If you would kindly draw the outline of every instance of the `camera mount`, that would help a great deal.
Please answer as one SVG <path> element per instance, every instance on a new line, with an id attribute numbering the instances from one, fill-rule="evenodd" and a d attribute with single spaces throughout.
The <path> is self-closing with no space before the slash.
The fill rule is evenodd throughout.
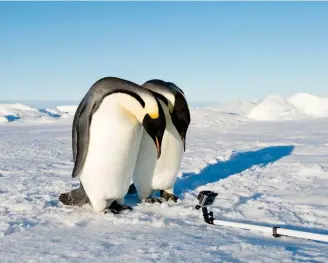
<path id="1" fill-rule="evenodd" d="M 207 208 L 207 206 L 212 205 L 215 199 L 218 194 L 212 191 L 201 191 L 198 196 L 197 198 L 199 202 L 199 204 L 195 206 L 195 209 L 198 210 L 201 208 L 203 213 L 204 221 L 209 224 L 213 224 L 214 220 L 213 213 L 212 211 L 209 212 Z"/>

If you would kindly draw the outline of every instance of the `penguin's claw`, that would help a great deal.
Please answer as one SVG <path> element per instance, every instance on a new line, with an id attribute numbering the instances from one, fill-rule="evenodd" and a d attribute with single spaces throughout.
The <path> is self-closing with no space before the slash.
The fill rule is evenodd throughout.
<path id="1" fill-rule="evenodd" d="M 178 197 L 173 194 L 168 193 L 164 190 L 161 190 L 160 192 L 160 196 L 167 201 L 170 201 L 171 200 L 176 203 L 178 199 Z"/>
<path id="2" fill-rule="evenodd" d="M 108 208 L 105 208 L 103 212 L 104 212 L 104 214 L 112 213 L 115 214 L 119 214 L 119 212 L 117 210 Z"/>
<path id="3" fill-rule="evenodd" d="M 118 204 L 116 201 L 113 201 L 110 207 L 104 209 L 104 213 L 106 214 L 112 212 L 110 213 L 117 214 L 118 214 L 125 210 L 131 210 L 132 212 L 132 208 L 130 206 Z"/>
<path id="4" fill-rule="evenodd" d="M 144 202 L 147 203 L 161 203 L 164 201 L 160 198 L 150 198 L 152 197 L 144 199 Z"/>
<path id="5" fill-rule="evenodd" d="M 59 202 L 60 200 L 63 204 L 68 205 L 75 205 L 73 200 L 69 192 L 65 193 L 60 194 L 59 198 Z"/>

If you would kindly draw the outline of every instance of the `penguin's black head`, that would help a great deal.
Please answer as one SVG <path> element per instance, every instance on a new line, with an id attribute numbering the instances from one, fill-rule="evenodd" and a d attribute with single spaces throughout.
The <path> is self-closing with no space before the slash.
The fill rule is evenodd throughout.
<path id="1" fill-rule="evenodd" d="M 164 112 L 157 98 L 156 97 L 156 101 L 158 106 L 158 116 L 155 118 L 147 114 L 144 117 L 142 124 L 146 132 L 147 132 L 154 142 L 156 146 L 158 155 L 157 158 L 159 159 L 161 155 L 161 148 L 164 132 L 166 128 L 166 122 Z"/>
<path id="2" fill-rule="evenodd" d="M 185 149 L 185 143 L 187 131 L 190 123 L 190 114 L 188 104 L 183 91 L 172 82 L 166 82 L 162 80 L 157 79 L 153 79 L 144 83 L 142 86 L 154 92 L 156 97 L 164 102 L 168 107 L 171 117 L 172 121 L 178 132 L 180 136 L 183 143 L 184 151 Z"/>
<path id="3" fill-rule="evenodd" d="M 172 111 L 171 116 L 172 121 L 178 132 L 181 138 L 183 143 L 184 149 L 185 151 L 185 144 L 187 131 L 190 123 L 190 114 L 188 104 L 182 92 L 174 92 L 175 97 L 175 101 L 173 109 L 173 113 Z"/>

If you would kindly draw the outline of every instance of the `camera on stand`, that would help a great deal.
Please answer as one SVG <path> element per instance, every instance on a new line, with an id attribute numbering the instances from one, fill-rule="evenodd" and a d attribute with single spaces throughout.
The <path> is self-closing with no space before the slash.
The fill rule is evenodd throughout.
<path id="1" fill-rule="evenodd" d="M 199 204 L 195 206 L 195 209 L 198 210 L 201 208 L 202 208 L 203 216 L 206 223 L 213 224 L 214 219 L 213 214 L 213 212 L 208 212 L 207 207 L 207 206 L 212 205 L 215 199 L 218 194 L 212 191 L 208 191 L 208 190 L 206 191 L 201 191 L 198 196 L 197 198 L 199 202 Z"/>

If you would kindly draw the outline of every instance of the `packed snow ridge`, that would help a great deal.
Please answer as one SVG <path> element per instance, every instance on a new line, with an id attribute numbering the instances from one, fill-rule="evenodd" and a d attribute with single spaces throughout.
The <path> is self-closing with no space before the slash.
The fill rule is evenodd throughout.
<path id="1" fill-rule="evenodd" d="M 231 120 L 235 120 L 235 122 L 250 120 L 263 121 L 294 120 L 317 118 L 324 118 L 328 117 L 328 97 L 321 97 L 305 93 L 298 93 L 288 98 L 284 98 L 278 95 L 271 95 L 262 100 L 256 101 L 237 101 L 209 107 L 205 107 L 199 108 L 190 106 L 194 122 L 198 125 L 210 125 L 213 123 L 227 123 L 227 119 L 231 125 Z M 10 122 L 20 120 L 49 120 L 74 116 L 78 105 L 70 105 L 58 106 L 54 109 L 39 109 L 26 105 L 17 103 L 15 104 L 0 104 L 0 122 Z"/>
<path id="2" fill-rule="evenodd" d="M 262 100 L 256 101 L 240 101 L 221 104 L 214 107 L 206 107 L 201 110 L 197 109 L 192 109 L 193 119 L 197 118 L 197 123 L 201 124 L 199 119 L 201 119 L 206 126 L 206 119 L 208 118 L 210 122 L 224 122 L 228 113 L 230 115 L 229 120 L 233 118 L 239 121 L 248 119 L 260 121 L 296 120 L 328 117 L 328 97 L 321 97 L 305 93 L 298 93 L 288 98 L 284 98 L 278 95 L 271 95 Z M 217 119 L 212 117 L 219 112 L 221 115 L 216 115 Z"/>
<path id="3" fill-rule="evenodd" d="M 285 99 L 280 96 L 276 95 L 272 95 L 261 101 L 255 106 L 251 110 L 247 115 L 250 119 L 257 120 L 288 120 L 316 118 L 328 117 L 328 97 L 320 97 L 305 93 L 298 93 L 286 99 Z"/>
<path id="4" fill-rule="evenodd" d="M 305 118 L 306 116 L 302 113 L 294 106 L 288 103 L 288 101 L 281 97 L 277 95 L 271 95 L 259 103 L 249 112 L 248 117 L 255 120 L 271 120 L 292 119 L 296 119 Z"/>
<path id="5" fill-rule="evenodd" d="M 19 102 L 15 104 L 0 104 L 0 122 L 10 122 L 18 120 L 35 120 L 39 119 L 46 120 L 50 120 L 56 118 L 73 116 L 76 110 L 77 106 L 59 106 L 54 109 L 39 109 L 26 105 L 20 104 Z"/>

